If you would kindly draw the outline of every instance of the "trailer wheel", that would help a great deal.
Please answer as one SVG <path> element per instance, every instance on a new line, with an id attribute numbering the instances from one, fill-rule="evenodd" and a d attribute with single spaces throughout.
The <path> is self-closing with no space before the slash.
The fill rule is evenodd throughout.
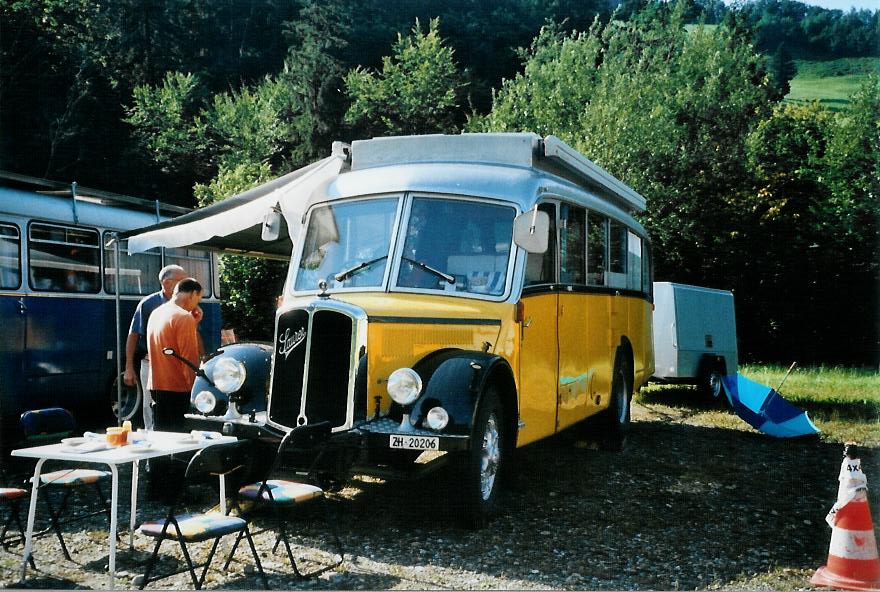
<path id="1" fill-rule="evenodd" d="M 726 374 L 726 366 L 723 359 L 714 359 L 706 358 L 703 363 L 698 377 L 698 389 L 702 395 L 709 398 L 714 401 L 724 402 L 724 389 L 722 379 Z"/>

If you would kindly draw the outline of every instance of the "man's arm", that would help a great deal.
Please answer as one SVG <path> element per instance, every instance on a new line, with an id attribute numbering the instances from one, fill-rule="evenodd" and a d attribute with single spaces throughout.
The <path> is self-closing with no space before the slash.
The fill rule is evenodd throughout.
<path id="1" fill-rule="evenodd" d="M 126 340 L 125 351 L 125 358 L 124 383 L 129 386 L 133 386 L 136 381 L 136 377 L 137 373 L 134 367 L 134 358 L 139 336 L 137 333 L 129 333 Z"/>
<path id="2" fill-rule="evenodd" d="M 192 316 L 185 316 L 177 328 L 176 342 L 179 348 L 178 354 L 192 363 L 197 367 L 199 366 L 199 347 L 198 343 L 196 321 Z M 181 364 L 184 373 L 191 386 L 194 380 L 194 376 L 191 369 Z"/>

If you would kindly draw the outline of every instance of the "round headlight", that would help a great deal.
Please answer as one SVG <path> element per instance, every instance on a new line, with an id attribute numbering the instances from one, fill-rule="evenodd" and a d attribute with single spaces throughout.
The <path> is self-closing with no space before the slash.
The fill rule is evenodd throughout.
<path id="1" fill-rule="evenodd" d="M 418 397 L 422 388 L 422 381 L 418 374 L 413 370 L 409 368 L 401 368 L 394 371 L 389 377 L 387 384 L 387 390 L 392 399 L 399 404 L 405 406 L 414 402 Z"/>
<path id="2" fill-rule="evenodd" d="M 217 361 L 212 370 L 212 379 L 215 386 L 221 391 L 228 394 L 238 391 L 244 383 L 246 376 L 246 371 L 245 367 L 241 362 L 231 358 L 222 358 Z"/>
<path id="3" fill-rule="evenodd" d="M 444 408 L 437 406 L 439 407 L 434 407 L 429 410 L 426 416 L 425 423 L 431 429 L 435 431 L 441 431 L 448 425 L 449 419 L 448 413 Z"/>
<path id="4" fill-rule="evenodd" d="M 215 395 L 208 391 L 201 391 L 196 396 L 194 400 L 194 407 L 201 413 L 206 414 L 214 410 L 217 401 Z"/>

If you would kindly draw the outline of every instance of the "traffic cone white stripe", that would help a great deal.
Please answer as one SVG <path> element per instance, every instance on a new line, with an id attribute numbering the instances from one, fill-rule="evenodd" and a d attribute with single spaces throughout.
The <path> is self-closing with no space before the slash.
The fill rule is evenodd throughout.
<path id="1" fill-rule="evenodd" d="M 860 560 L 867 560 L 876 559 L 878 552 L 875 536 L 873 531 L 864 530 L 864 531 L 847 530 L 838 527 L 833 529 L 831 539 L 829 553 L 838 557 Z"/>

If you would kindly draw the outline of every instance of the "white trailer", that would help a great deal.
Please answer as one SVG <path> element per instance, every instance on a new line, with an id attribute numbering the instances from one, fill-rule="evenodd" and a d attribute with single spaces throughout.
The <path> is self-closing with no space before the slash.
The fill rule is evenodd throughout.
<path id="1" fill-rule="evenodd" d="M 695 384 L 705 393 L 718 398 L 722 393 L 721 377 L 737 373 L 738 357 L 734 303 L 733 293 L 728 291 L 668 282 L 654 282 L 653 338 L 654 342 L 655 370 L 654 379 L 661 382 Z"/>

